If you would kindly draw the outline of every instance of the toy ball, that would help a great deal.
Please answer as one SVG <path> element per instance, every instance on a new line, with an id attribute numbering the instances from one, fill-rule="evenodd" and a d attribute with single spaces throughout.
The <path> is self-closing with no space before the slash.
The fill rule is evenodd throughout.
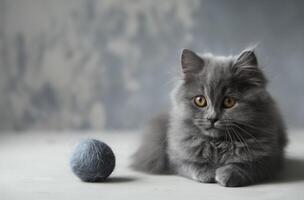
<path id="1" fill-rule="evenodd" d="M 74 174 L 79 177 L 82 181 L 87 182 L 101 182 L 107 179 L 114 169 L 115 165 L 115 157 L 113 152 L 110 147 L 106 144 L 100 141 L 93 139 L 87 139 L 80 142 L 75 148 L 71 156 L 70 161 L 70 166 Z"/>

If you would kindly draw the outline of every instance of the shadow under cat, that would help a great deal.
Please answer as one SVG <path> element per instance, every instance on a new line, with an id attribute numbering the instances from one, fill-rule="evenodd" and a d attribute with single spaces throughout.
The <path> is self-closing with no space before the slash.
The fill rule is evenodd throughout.
<path id="1" fill-rule="evenodd" d="M 286 158 L 284 162 L 284 167 L 282 170 L 278 175 L 275 180 L 269 182 L 276 183 L 280 183 L 293 182 L 304 181 L 304 159 L 292 158 Z"/>
<path id="2" fill-rule="evenodd" d="M 284 167 L 282 170 L 275 179 L 270 180 L 264 183 L 266 183 L 272 184 L 275 183 L 286 183 L 293 182 L 304 181 L 304 159 L 292 158 L 286 158 L 284 162 Z M 139 180 L 138 179 L 134 177 L 111 177 L 104 182 L 106 183 L 126 183 L 131 182 Z M 167 176 L 173 174 L 166 174 Z M 264 184 L 263 183 L 259 183 L 262 184 Z"/>

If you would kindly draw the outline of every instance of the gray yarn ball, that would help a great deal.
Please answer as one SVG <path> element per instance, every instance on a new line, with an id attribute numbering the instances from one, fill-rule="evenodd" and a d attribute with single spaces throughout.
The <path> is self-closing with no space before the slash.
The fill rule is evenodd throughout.
<path id="1" fill-rule="evenodd" d="M 115 166 L 115 157 L 113 152 L 110 147 L 106 144 L 100 141 L 93 139 L 87 139 L 80 142 L 75 148 L 71 156 L 70 161 L 70 165 L 73 172 L 76 175 L 83 181 L 88 182 L 100 182 L 105 180 L 112 172 Z"/>

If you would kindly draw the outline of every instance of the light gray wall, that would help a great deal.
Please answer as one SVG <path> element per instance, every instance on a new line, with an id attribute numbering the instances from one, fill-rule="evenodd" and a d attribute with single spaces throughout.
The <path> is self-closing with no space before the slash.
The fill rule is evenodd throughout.
<path id="1" fill-rule="evenodd" d="M 172 1 L 156 0 L 150 1 L 102 0 L 0 0 L 0 130 L 49 129 L 86 129 L 117 128 L 137 128 L 155 113 L 168 107 L 169 103 L 168 94 L 179 72 L 179 56 L 181 48 L 191 48 L 200 52 L 212 52 L 216 54 L 234 54 L 251 44 L 259 43 L 257 51 L 260 63 L 264 68 L 270 80 L 270 91 L 277 98 L 290 127 L 304 127 L 304 92 L 303 85 L 304 68 L 303 63 L 304 53 L 304 1 L 262 0 L 258 1 L 240 0 Z"/>

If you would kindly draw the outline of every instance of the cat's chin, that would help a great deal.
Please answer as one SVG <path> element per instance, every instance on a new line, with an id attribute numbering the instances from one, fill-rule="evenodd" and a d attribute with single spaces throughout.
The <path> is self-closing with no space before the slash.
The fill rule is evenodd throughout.
<path id="1" fill-rule="evenodd" d="M 218 129 L 213 128 L 211 129 L 207 129 L 206 131 L 206 128 L 203 132 L 203 134 L 209 137 L 216 138 L 218 138 L 222 136 L 222 134 L 220 130 Z"/>

